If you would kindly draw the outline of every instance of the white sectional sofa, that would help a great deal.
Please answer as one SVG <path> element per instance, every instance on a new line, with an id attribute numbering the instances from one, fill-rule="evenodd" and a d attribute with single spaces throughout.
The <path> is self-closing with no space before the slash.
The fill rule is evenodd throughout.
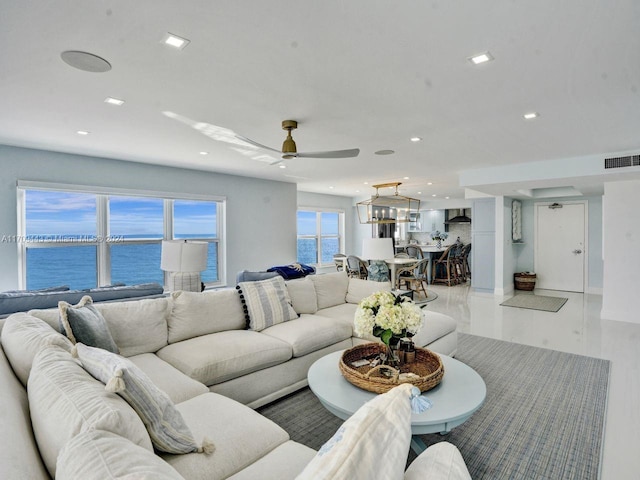
<path id="1" fill-rule="evenodd" d="M 114 458 L 114 471 L 135 468 L 138 473 L 153 472 L 149 478 L 266 479 L 294 479 L 317 452 L 292 441 L 283 429 L 251 410 L 305 386 L 308 368 L 317 358 L 371 339 L 355 338 L 352 327 L 354 312 L 360 299 L 389 285 L 349 278 L 343 273 L 312 276 L 287 282 L 287 290 L 298 318 L 257 331 L 248 330 L 243 304 L 237 291 L 230 289 L 200 293 L 176 292 L 170 297 L 94 305 L 104 318 L 121 354 L 141 369 L 175 404 L 196 438 L 209 437 L 217 447 L 213 454 L 155 455 L 143 433 L 132 439 L 113 431 L 107 432 L 84 419 L 70 427 L 67 423 L 70 408 L 50 398 L 74 396 L 83 386 L 114 403 L 109 407 L 131 416 L 130 407 L 114 393 L 106 393 L 102 384 L 86 373 L 67 351 L 73 346 L 59 331 L 58 310 L 36 310 L 11 315 L 1 326 L 0 377 L 3 387 L 0 391 L 0 423 L 3 447 L 0 451 L 0 478 L 51 478 L 58 471 L 62 478 L 81 478 L 82 468 L 88 468 L 96 479 L 100 470 L 88 459 L 85 465 L 79 459 L 96 457 L 88 453 L 104 447 L 101 458 Z M 424 310 L 425 325 L 415 339 L 416 343 L 447 355 L 455 355 L 457 346 L 455 321 L 449 317 Z M 433 462 L 422 459 L 411 472 L 412 478 L 440 478 L 421 475 L 433 468 Z M 35 397 L 30 393 L 51 390 L 50 395 Z M 64 388 L 56 388 L 68 378 L 77 378 Z"/>

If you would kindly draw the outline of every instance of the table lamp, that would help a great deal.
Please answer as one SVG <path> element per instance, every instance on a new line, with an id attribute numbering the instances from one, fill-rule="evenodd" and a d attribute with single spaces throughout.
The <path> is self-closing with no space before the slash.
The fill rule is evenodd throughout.
<path id="1" fill-rule="evenodd" d="M 200 273 L 207 268 L 207 263 L 208 243 L 195 241 L 188 242 L 185 240 L 170 240 L 162 242 L 161 263 L 161 269 L 170 273 L 168 285 L 170 291 L 175 291 L 179 290 L 188 291 L 199 292 L 203 290 L 203 286 Z"/>
<path id="2" fill-rule="evenodd" d="M 394 247 L 392 238 L 363 238 L 362 259 L 369 260 L 368 275 L 368 279 L 372 281 L 384 282 L 390 280 L 389 273 L 389 269 L 384 260 L 394 258 Z"/>

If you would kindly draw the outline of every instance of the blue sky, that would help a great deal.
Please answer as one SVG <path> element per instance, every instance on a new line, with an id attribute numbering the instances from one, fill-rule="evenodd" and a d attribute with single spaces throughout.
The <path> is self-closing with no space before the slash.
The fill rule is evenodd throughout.
<path id="1" fill-rule="evenodd" d="M 27 235 L 96 235 L 96 196 L 91 194 L 28 190 L 26 196 Z M 153 238 L 163 238 L 163 200 L 144 197 L 128 197 L 112 196 L 109 203 L 110 209 L 110 235 L 144 235 Z M 179 237 L 184 235 L 191 236 L 215 237 L 216 229 L 215 202 L 176 200 L 174 204 L 174 236 Z"/>
<path id="2" fill-rule="evenodd" d="M 298 235 L 316 235 L 316 212 L 306 211 L 298 211 L 297 216 Z M 338 223 L 339 213 L 322 213 L 321 223 L 322 233 L 324 235 L 338 235 L 339 221 Z"/>

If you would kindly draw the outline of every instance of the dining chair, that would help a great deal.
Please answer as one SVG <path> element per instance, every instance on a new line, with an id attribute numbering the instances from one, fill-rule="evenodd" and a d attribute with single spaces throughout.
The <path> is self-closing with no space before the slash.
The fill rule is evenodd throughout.
<path id="1" fill-rule="evenodd" d="M 452 286 L 456 282 L 452 258 L 452 252 L 455 246 L 456 245 L 451 245 L 444 251 L 440 257 L 433 262 L 432 273 L 432 283 L 443 283 Z"/>
<path id="2" fill-rule="evenodd" d="M 354 278 L 367 279 L 368 277 L 367 263 L 365 261 L 354 255 L 348 255 L 347 258 L 347 272 L 348 276 Z"/>
<path id="3" fill-rule="evenodd" d="M 422 291 L 425 297 L 428 298 L 426 286 L 428 282 L 428 268 L 429 258 L 420 260 L 415 264 L 411 266 L 399 269 L 398 274 L 398 280 L 400 285 L 404 282 L 406 288 L 415 292 L 418 293 Z"/>
<path id="4" fill-rule="evenodd" d="M 472 246 L 470 242 L 469 244 L 465 245 L 462 256 L 462 261 L 465 278 L 465 280 L 471 278 L 471 271 L 469 261 L 469 257 L 468 259 Z"/>
<path id="5" fill-rule="evenodd" d="M 337 271 L 343 271 L 345 266 L 344 261 L 344 260 L 346 258 L 345 254 L 338 253 L 333 255 L 333 258 Z"/>
<path id="6" fill-rule="evenodd" d="M 405 248 L 405 251 L 409 256 L 410 257 L 418 259 L 422 259 L 424 258 L 424 254 L 421 248 L 420 248 L 416 246 L 410 245 Z"/>

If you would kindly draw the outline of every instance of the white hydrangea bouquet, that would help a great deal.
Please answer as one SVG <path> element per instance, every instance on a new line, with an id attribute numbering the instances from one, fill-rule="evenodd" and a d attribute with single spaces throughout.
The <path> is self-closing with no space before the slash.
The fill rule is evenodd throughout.
<path id="1" fill-rule="evenodd" d="M 359 304 L 354 318 L 355 332 L 360 336 L 371 334 L 380 338 L 383 343 L 389 347 L 401 339 L 407 337 L 411 337 L 417 333 L 422 326 L 423 322 L 421 309 L 407 296 L 397 296 L 388 291 L 379 291 L 365 298 Z"/>

